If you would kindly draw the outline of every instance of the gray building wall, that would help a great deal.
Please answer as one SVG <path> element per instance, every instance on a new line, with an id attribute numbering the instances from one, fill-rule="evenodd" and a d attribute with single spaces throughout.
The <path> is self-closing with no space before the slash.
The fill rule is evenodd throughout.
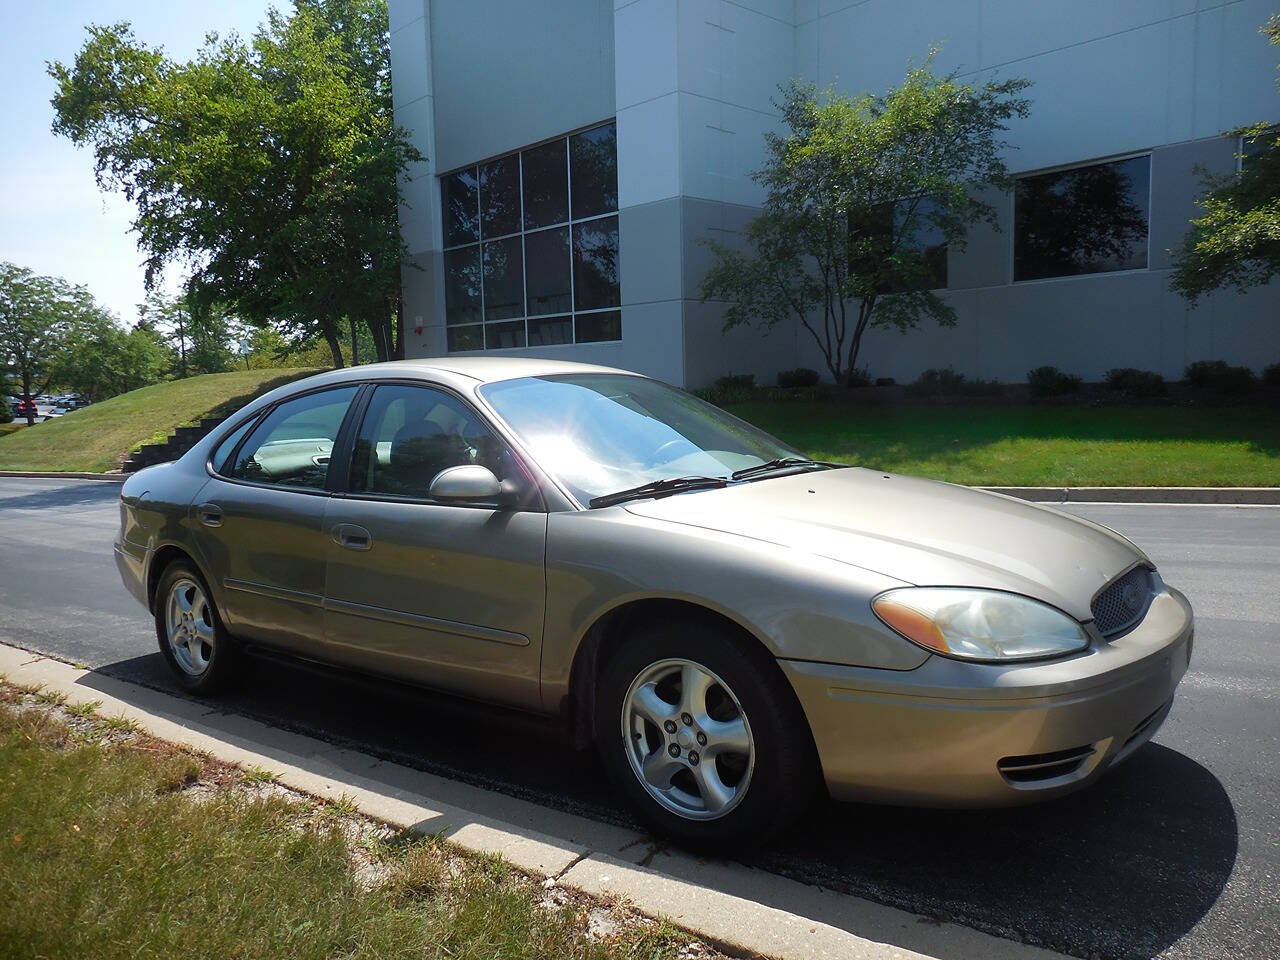
<path id="1" fill-rule="evenodd" d="M 767 335 L 748 329 L 722 332 L 722 304 L 700 302 L 698 287 L 711 258 L 705 240 L 734 244 L 763 197 L 749 174 L 763 162 L 762 134 L 779 126 L 771 100 L 793 75 L 850 91 L 881 90 L 900 82 L 908 61 L 920 62 L 932 42 L 945 41 L 934 67 L 976 82 L 1012 75 L 1031 79 L 1032 115 L 1011 130 L 1010 168 L 1025 172 L 1150 151 L 1152 203 L 1147 270 L 1015 283 L 1012 278 L 1012 197 L 992 198 L 1002 212 L 1000 230 L 975 229 L 965 251 L 950 251 L 948 298 L 959 314 L 956 328 L 867 333 L 862 356 L 873 374 L 910 381 L 925 367 L 949 366 L 969 375 L 1019 381 L 1031 367 L 1049 363 L 1093 379 L 1115 366 L 1138 366 L 1176 377 L 1188 361 L 1220 358 L 1258 366 L 1280 359 L 1280 286 L 1209 297 L 1193 311 L 1168 290 L 1169 251 L 1180 243 L 1199 191 L 1198 164 L 1218 173 L 1234 169 L 1236 142 L 1221 132 L 1241 124 L 1280 117 L 1273 50 L 1256 31 L 1272 12 L 1268 0 L 1049 0 L 1032 4 L 1009 0 L 567 0 L 548 3 L 446 0 L 391 0 L 393 68 L 397 116 L 429 158 L 407 187 L 402 222 L 412 256 L 405 269 L 409 355 L 444 352 L 437 174 L 617 116 L 622 341 L 508 351 L 609 363 L 697 387 L 726 372 L 750 372 L 769 383 L 780 369 L 802 365 L 823 369 L 823 358 L 800 324 L 781 325 Z"/>

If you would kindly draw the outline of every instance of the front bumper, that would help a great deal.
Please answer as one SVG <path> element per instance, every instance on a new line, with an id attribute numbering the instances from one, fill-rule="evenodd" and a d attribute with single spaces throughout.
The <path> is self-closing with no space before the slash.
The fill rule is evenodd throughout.
<path id="1" fill-rule="evenodd" d="M 1192 607 L 1181 593 L 1168 587 L 1154 599 L 1144 620 L 1126 635 L 1110 641 L 1097 638 L 1087 651 L 1063 660 L 1004 665 L 970 663 L 934 656 L 913 671 L 893 671 L 784 660 L 779 662 L 794 687 L 810 723 L 828 787 L 833 798 L 929 806 L 1005 806 L 1052 797 L 1087 785 L 1150 739 L 1168 714 L 1176 687 L 1188 667 L 1193 634 Z"/>

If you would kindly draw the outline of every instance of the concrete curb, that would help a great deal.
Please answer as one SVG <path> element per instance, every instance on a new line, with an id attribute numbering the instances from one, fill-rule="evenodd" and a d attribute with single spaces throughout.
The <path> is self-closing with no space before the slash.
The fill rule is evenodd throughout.
<path id="1" fill-rule="evenodd" d="M 1280 487 L 1026 487 L 988 486 L 980 489 L 1034 502 L 1061 503 L 1132 503 L 1177 504 L 1263 505 L 1280 505 Z"/>
<path id="2" fill-rule="evenodd" d="M 0 643 L 0 674 L 17 683 L 37 684 L 66 695 L 70 704 L 99 700 L 101 714 L 130 718 L 152 735 L 206 752 L 226 762 L 269 769 L 288 787 L 325 799 L 348 798 L 362 813 L 396 826 L 443 835 L 468 851 L 501 856 L 519 869 L 592 896 L 621 896 L 644 915 L 665 918 L 727 951 L 745 956 L 767 956 L 787 960 L 925 960 L 942 957 L 964 960 L 1049 960 L 1058 954 L 807 885 L 735 863 L 698 858 L 667 849 L 634 832 L 408 768 L 217 709 L 205 703 L 179 698 Z"/>
<path id="3" fill-rule="evenodd" d="M 0 471 L 0 478 L 67 479 L 96 480 L 123 483 L 129 476 L 122 473 L 57 472 L 23 471 Z"/>

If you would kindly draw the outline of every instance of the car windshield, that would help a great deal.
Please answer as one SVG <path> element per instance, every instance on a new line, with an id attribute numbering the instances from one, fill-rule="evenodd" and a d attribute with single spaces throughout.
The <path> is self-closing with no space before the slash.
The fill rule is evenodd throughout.
<path id="1" fill-rule="evenodd" d="M 689 476 L 728 477 L 736 470 L 784 457 L 804 457 L 800 453 L 743 421 L 680 390 L 647 378 L 622 374 L 569 374 L 515 379 L 488 384 L 479 391 L 543 467 L 557 477 L 580 502 L 661 479 Z"/>

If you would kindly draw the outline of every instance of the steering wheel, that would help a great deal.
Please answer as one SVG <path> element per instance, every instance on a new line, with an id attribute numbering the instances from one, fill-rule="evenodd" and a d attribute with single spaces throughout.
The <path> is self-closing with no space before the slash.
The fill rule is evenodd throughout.
<path id="1" fill-rule="evenodd" d="M 664 443 L 658 447 L 647 461 L 646 466 L 650 466 L 661 463 L 665 463 L 676 458 L 671 455 L 663 456 L 667 451 L 685 446 L 690 447 L 693 452 L 699 452 L 700 448 L 691 441 L 683 437 L 678 437 Z"/>

